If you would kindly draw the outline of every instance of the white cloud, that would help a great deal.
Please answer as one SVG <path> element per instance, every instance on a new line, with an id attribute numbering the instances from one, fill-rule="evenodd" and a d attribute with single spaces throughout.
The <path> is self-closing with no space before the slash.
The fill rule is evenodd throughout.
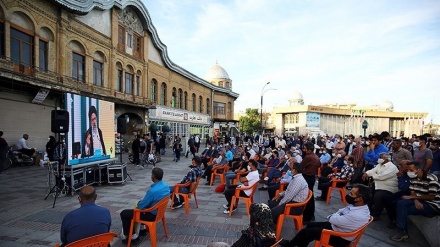
<path id="1" fill-rule="evenodd" d="M 339 103 L 377 104 L 386 99 L 394 102 L 395 109 L 401 111 L 433 111 L 433 107 L 426 103 L 410 100 L 408 96 L 419 90 L 428 98 L 433 96 L 434 90 L 421 91 L 426 87 L 434 88 L 440 83 L 440 31 L 440 1 L 330 1 L 248 0 L 222 1 L 218 0 L 200 1 L 188 0 L 182 1 L 163 0 L 145 2 L 161 38 L 168 47 L 170 57 L 173 61 L 202 78 L 217 59 L 233 80 L 233 90 L 241 94 L 234 108 L 259 107 L 261 90 L 266 81 L 271 81 L 270 86 L 279 89 L 275 92 L 268 92 L 264 105 L 269 109 L 276 105 L 287 105 L 289 97 L 295 89 L 302 93 L 307 103 Z M 434 113 L 440 114 L 440 103 L 433 103 L 438 104 Z"/>

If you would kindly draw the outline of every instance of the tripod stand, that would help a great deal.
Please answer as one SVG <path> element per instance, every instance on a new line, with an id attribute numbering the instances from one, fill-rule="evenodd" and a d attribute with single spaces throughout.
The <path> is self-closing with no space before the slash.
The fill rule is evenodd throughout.
<path id="1" fill-rule="evenodd" d="M 122 150 L 120 150 L 120 162 L 122 165 Z M 126 173 L 128 177 L 129 177 L 131 181 L 133 181 L 131 177 L 128 172 L 128 170 Z M 123 134 L 120 134 L 120 138 L 122 141 L 123 137 Z"/>
<path id="2" fill-rule="evenodd" d="M 65 181 L 64 172 L 64 168 L 67 162 L 66 158 L 65 161 L 63 165 L 63 175 L 61 178 L 61 166 L 60 162 L 56 161 L 54 162 L 49 162 L 50 170 L 51 173 L 52 171 L 52 164 L 56 162 L 57 167 L 56 171 L 55 182 L 54 186 L 52 187 L 44 199 L 45 200 L 47 199 L 50 194 L 55 193 L 53 204 L 53 209 L 55 206 L 56 200 L 62 192 L 66 187 L 72 191 L 74 191 Z M 71 179 L 73 179 L 73 174 L 71 174 Z M 60 138 L 58 144 L 58 146 L 60 142 Z"/>

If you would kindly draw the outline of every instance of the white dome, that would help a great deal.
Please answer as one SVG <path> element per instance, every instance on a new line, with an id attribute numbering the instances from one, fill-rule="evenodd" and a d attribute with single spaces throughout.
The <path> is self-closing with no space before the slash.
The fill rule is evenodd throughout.
<path id="1" fill-rule="evenodd" d="M 216 64 L 209 69 L 205 76 L 205 78 L 208 82 L 209 81 L 213 79 L 225 79 L 230 80 L 228 73 L 226 72 L 224 68 L 223 68 L 217 64 Z"/>
<path id="2" fill-rule="evenodd" d="M 301 93 L 297 91 L 295 91 L 294 93 L 293 91 L 292 98 L 289 100 L 294 101 L 303 101 L 303 97 Z"/>
<path id="3" fill-rule="evenodd" d="M 393 110 L 394 108 L 393 103 L 390 101 L 385 101 L 381 103 L 380 107 L 385 110 Z"/>

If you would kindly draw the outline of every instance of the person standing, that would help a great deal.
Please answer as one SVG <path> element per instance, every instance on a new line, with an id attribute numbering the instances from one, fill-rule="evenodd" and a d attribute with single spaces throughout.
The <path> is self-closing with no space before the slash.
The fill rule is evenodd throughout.
<path id="1" fill-rule="evenodd" d="M 310 142 L 304 143 L 304 149 L 305 155 L 304 159 L 300 163 L 303 168 L 302 174 L 308 185 L 308 187 L 313 193 L 313 189 L 315 182 L 315 177 L 317 173 L 318 169 L 320 165 L 320 161 L 318 157 L 314 152 L 314 144 Z M 309 222 L 314 221 L 315 217 L 314 215 L 315 209 L 315 205 L 314 194 L 311 198 L 307 204 L 303 214 L 304 222 Z"/>
<path id="2" fill-rule="evenodd" d="M 140 136 L 138 135 L 136 135 L 136 137 L 132 144 L 133 160 L 134 165 L 139 165 L 140 161 L 139 157 L 140 149 Z"/>
<path id="3" fill-rule="evenodd" d="M 4 138 L 3 137 L 3 131 L 0 131 L 0 175 L 3 171 L 3 163 L 6 159 L 6 155 L 9 148 L 8 144 Z"/>
<path id="4" fill-rule="evenodd" d="M 200 141 L 201 141 L 199 137 L 199 135 L 195 135 L 194 139 L 196 151 L 197 154 L 199 151 L 200 145 Z"/>
<path id="5" fill-rule="evenodd" d="M 429 172 L 430 169 L 432 165 L 433 159 L 433 155 L 431 150 L 427 148 L 427 137 L 425 136 L 418 136 L 413 144 L 418 149 L 414 149 L 414 154 L 413 159 L 420 164 L 422 168 L 425 173 Z"/>
<path id="6" fill-rule="evenodd" d="M 54 136 L 50 136 L 46 145 L 46 150 L 47 156 L 50 161 L 54 161 L 54 153 L 56 146 L 56 140 Z"/>
<path id="7" fill-rule="evenodd" d="M 107 208 L 101 207 L 95 204 L 97 196 L 95 189 L 91 186 L 86 186 L 81 189 L 78 197 L 81 207 L 68 213 L 64 218 L 61 225 L 60 238 L 61 238 L 62 246 L 69 244 L 78 240 L 97 235 L 109 232 L 111 225 L 111 217 L 110 212 Z"/>
<path id="8" fill-rule="evenodd" d="M 392 148 L 392 163 L 398 167 L 402 160 L 412 160 L 413 157 L 412 156 L 411 152 L 407 150 L 402 147 L 402 141 L 399 139 L 397 139 L 393 141 L 391 146 Z"/>
<path id="9" fill-rule="evenodd" d="M 160 152 L 161 155 L 165 155 L 166 151 L 166 143 L 165 136 L 164 134 L 160 134 L 160 138 L 159 142 Z"/>

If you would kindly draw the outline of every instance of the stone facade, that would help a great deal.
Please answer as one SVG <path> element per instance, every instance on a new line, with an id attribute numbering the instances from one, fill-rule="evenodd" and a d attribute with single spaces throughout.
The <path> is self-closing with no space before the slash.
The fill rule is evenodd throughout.
<path id="1" fill-rule="evenodd" d="M 220 88 L 192 74 L 172 62 L 167 53 L 166 46 L 161 42 L 144 5 L 140 0 L 100 1 L 92 1 L 94 5 L 87 6 L 92 2 L 66 1 L 56 0 L 52 1 L 30 0 L 5 0 L 0 2 L 0 23 L 3 27 L 2 34 L 0 66 L 0 82 L 11 80 L 31 88 L 50 88 L 52 92 L 80 94 L 113 102 L 122 111 L 141 113 L 139 117 L 148 124 L 148 110 L 158 105 L 192 111 L 192 94 L 196 95 L 196 112 L 208 115 L 212 119 L 214 101 L 229 104 L 231 113 L 224 116 L 226 121 L 233 119 L 234 102 L 239 96 L 229 88 Z M 30 63 L 23 63 L 20 56 L 27 56 L 24 49 L 19 55 L 11 42 L 11 30 L 27 35 L 31 40 Z M 172 93 L 181 91 L 188 95 L 186 104 L 176 104 L 177 96 Z M 84 67 L 81 73 L 74 73 L 74 67 L 79 65 L 75 59 L 76 54 L 83 58 L 82 63 Z M 96 76 L 95 64 L 101 64 L 100 81 Z M 165 99 L 161 100 L 161 84 L 166 85 Z M 47 44 L 46 52 L 40 47 L 41 41 Z M 41 61 L 43 51 L 46 56 L 46 63 Z M 152 85 L 154 81 L 157 85 L 154 93 Z M 53 107 L 62 107 L 61 103 Z M 6 83 L 0 86 L 9 87 Z M 20 61 L 13 59 L 18 56 Z M 125 112 L 118 112 L 122 116 Z"/>

